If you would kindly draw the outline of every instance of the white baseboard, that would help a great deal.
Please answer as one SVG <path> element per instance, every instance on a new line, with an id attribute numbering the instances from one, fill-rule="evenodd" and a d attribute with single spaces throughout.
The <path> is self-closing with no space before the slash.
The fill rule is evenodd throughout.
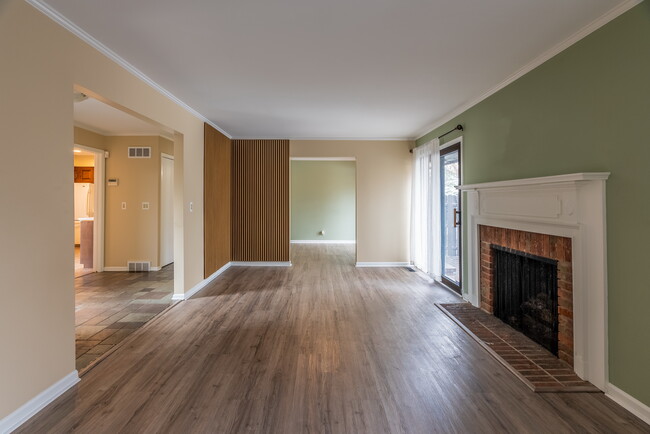
<path id="1" fill-rule="evenodd" d="M 203 289 L 216 278 L 232 266 L 232 262 L 229 262 L 223 266 L 208 277 L 200 282 L 196 285 L 186 292 L 182 294 L 173 294 L 172 299 L 176 301 L 181 300 L 186 300 L 190 298 L 197 293 Z"/>
<path id="2" fill-rule="evenodd" d="M 291 267 L 292 263 L 289 261 L 250 261 L 231 261 L 232 266 L 247 266 L 268 267 Z"/>
<path id="3" fill-rule="evenodd" d="M 408 262 L 357 262 L 356 267 L 409 267 L 413 266 Z"/>
<path id="4" fill-rule="evenodd" d="M 630 395 L 612 384 L 610 382 L 607 387 L 606 395 L 611 399 L 641 419 L 646 423 L 650 425 L 650 407 Z"/>
<path id="5" fill-rule="evenodd" d="M 356 244 L 356 240 L 290 240 L 291 244 Z"/>
<path id="6" fill-rule="evenodd" d="M 105 267 L 104 266 L 103 271 L 112 272 L 125 272 L 129 271 L 128 267 L 114 266 L 116 267 Z M 162 267 L 150 267 L 150 271 L 160 271 Z"/>
<path id="7" fill-rule="evenodd" d="M 104 267 L 104 271 L 109 272 L 123 272 L 128 271 L 128 267 L 112 266 L 114 267 Z"/>
<path id="8" fill-rule="evenodd" d="M 0 433 L 9 433 L 15 430 L 37 413 L 69 389 L 80 381 L 77 370 L 75 370 L 58 381 L 43 391 L 13 412 L 0 420 Z"/>

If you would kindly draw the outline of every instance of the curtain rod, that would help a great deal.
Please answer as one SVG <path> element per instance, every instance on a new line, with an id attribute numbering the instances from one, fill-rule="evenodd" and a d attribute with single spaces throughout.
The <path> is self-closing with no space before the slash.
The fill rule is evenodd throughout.
<path id="1" fill-rule="evenodd" d="M 439 136 L 438 135 L 438 140 L 439 139 L 457 130 L 462 131 L 463 131 L 463 126 L 459 124 L 451 130 Z"/>
<path id="2" fill-rule="evenodd" d="M 439 139 L 440 139 L 449 134 L 457 130 L 459 131 L 463 131 L 464 129 L 462 125 L 460 124 L 459 124 L 451 130 L 437 137 Z M 413 149 L 412 149 L 408 151 L 411 153 L 413 152 Z"/>

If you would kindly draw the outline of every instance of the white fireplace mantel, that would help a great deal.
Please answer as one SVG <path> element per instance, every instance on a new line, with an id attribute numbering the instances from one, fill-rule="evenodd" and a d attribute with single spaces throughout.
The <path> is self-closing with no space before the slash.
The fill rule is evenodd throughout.
<path id="1" fill-rule="evenodd" d="M 576 173 L 571 174 L 464 185 L 457 187 L 467 195 L 466 218 L 468 243 L 468 278 L 466 299 L 475 306 L 480 306 L 480 245 L 478 225 L 485 225 L 572 238 L 573 259 L 574 367 L 576 373 L 602 390 L 606 389 L 608 382 L 607 303 L 606 213 L 605 202 L 605 183 L 610 173 Z"/>

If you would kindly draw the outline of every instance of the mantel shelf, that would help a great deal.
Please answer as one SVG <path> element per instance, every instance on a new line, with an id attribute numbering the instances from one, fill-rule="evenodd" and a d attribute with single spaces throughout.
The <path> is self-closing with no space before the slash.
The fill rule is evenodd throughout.
<path id="1" fill-rule="evenodd" d="M 462 191 L 509 187 L 536 185 L 544 185 L 571 182 L 588 181 L 603 181 L 608 179 L 610 172 L 585 172 L 581 173 L 577 173 L 551 176 L 510 180 L 490 182 L 474 184 L 467 184 L 456 187 Z"/>

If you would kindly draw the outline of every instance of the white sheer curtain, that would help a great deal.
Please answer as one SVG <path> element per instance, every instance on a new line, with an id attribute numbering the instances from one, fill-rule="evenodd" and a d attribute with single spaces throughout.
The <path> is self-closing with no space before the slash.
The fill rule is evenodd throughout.
<path id="1" fill-rule="evenodd" d="M 441 273 L 440 208 L 440 175 L 439 138 L 434 140 L 422 146 L 415 148 L 413 152 L 413 174 L 411 214 L 411 256 L 414 266 L 427 273 L 436 280 L 440 280 Z"/>

